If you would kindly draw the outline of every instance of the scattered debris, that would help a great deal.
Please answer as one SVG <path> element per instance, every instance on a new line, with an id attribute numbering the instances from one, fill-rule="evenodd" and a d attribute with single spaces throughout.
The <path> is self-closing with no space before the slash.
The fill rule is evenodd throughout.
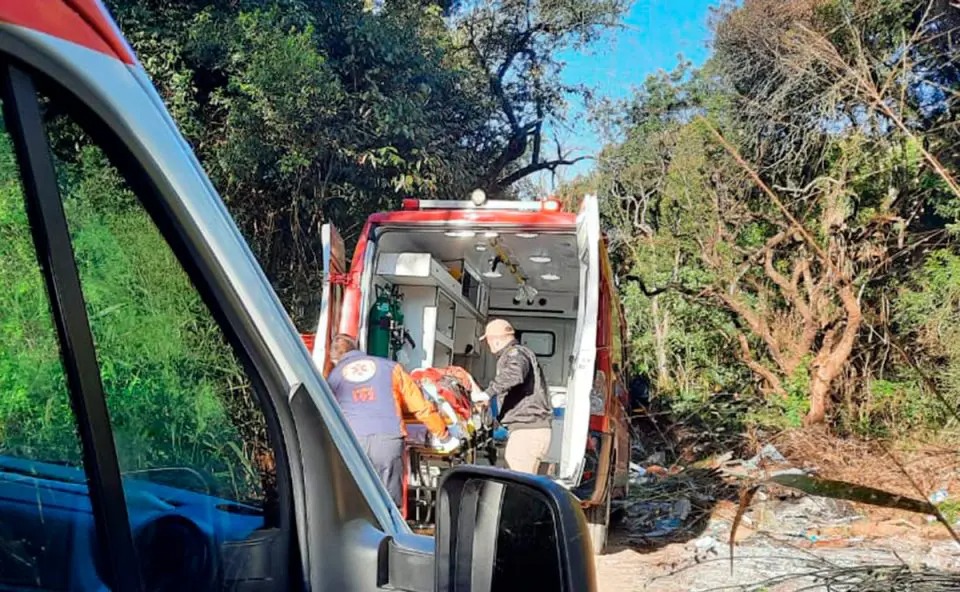
<path id="1" fill-rule="evenodd" d="M 939 489 L 930 495 L 929 499 L 930 503 L 934 504 L 938 504 L 942 503 L 948 499 L 949 495 L 948 491 L 945 489 Z"/>
<path id="2" fill-rule="evenodd" d="M 694 552 L 694 561 L 698 563 L 706 559 L 711 555 L 715 556 L 719 556 L 719 542 L 714 537 L 707 535 L 694 540 L 692 544 Z"/>
<path id="3" fill-rule="evenodd" d="M 885 592 L 937 592 L 960 589 L 960 543 L 954 542 L 935 513 L 945 514 L 960 527 L 960 517 L 953 501 L 960 499 L 960 453 L 946 449 L 897 450 L 897 457 L 917 482 L 909 483 L 903 474 L 904 468 L 890 462 L 892 456 L 870 443 L 835 440 L 815 433 L 779 436 L 770 444 L 756 447 L 753 457 L 722 450 L 689 464 L 671 446 L 665 455 L 651 443 L 632 466 L 630 495 L 622 504 L 624 520 L 611 535 L 620 551 L 598 558 L 600 568 L 613 567 L 599 588 L 605 592 L 658 592 L 724 590 L 744 592 L 814 590 Z M 739 504 L 741 492 L 751 494 Z M 818 473 L 833 479 L 818 479 Z"/>
<path id="4" fill-rule="evenodd" d="M 647 467 L 647 471 L 649 474 L 661 477 L 668 475 L 669 471 L 665 468 L 659 465 L 653 464 Z"/>
<path id="5" fill-rule="evenodd" d="M 638 464 L 631 462 L 630 465 L 630 474 L 629 478 L 631 486 L 639 486 L 648 482 L 653 475 L 648 475 L 648 471 Z"/>
<path id="6" fill-rule="evenodd" d="M 661 465 L 665 464 L 666 460 L 666 456 L 665 452 L 661 451 L 657 451 L 649 456 L 644 460 L 643 464 L 650 465 Z"/>
<path id="7" fill-rule="evenodd" d="M 737 490 L 724 481 L 720 472 L 716 469 L 674 468 L 667 470 L 660 467 L 642 467 L 632 467 L 632 474 L 639 477 L 640 483 L 634 482 L 628 497 L 620 506 L 623 515 L 622 526 L 627 543 L 636 546 L 645 546 L 695 538 L 704 529 L 718 501 L 732 498 Z"/>
<path id="8" fill-rule="evenodd" d="M 758 457 L 777 463 L 784 463 L 788 461 L 785 458 L 776 447 L 771 444 L 765 444 L 762 448 Z"/>
<path id="9" fill-rule="evenodd" d="M 954 591 L 960 588 L 960 575 L 939 570 L 927 569 L 914 569 L 906 565 L 875 565 L 839 566 L 824 560 L 801 572 L 775 576 L 751 585 L 725 588 L 745 592 L 768 590 L 775 586 L 789 583 L 802 584 L 805 590 L 819 589 L 840 592 L 864 591 L 869 592 L 941 592 Z"/>
<path id="10" fill-rule="evenodd" d="M 701 552 L 705 552 L 713 550 L 717 547 L 718 543 L 716 539 L 711 536 L 704 536 L 693 541 L 693 544 L 696 549 Z"/>
<path id="11" fill-rule="evenodd" d="M 775 477 L 783 475 L 800 475 L 807 476 L 808 472 L 802 469 L 796 468 L 788 468 L 772 472 L 771 476 Z"/>
<path id="12" fill-rule="evenodd" d="M 841 481 L 823 479 L 804 475 L 782 474 L 771 477 L 770 481 L 781 485 L 799 490 L 805 493 L 822 497 L 848 500 L 860 503 L 924 514 L 937 514 L 936 508 L 928 502 L 894 494 L 878 489 Z"/>

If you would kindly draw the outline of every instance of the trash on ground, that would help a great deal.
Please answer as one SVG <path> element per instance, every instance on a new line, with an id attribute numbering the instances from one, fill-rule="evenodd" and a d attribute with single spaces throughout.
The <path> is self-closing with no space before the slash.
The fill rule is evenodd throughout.
<path id="1" fill-rule="evenodd" d="M 784 486 L 796 489 L 808 494 L 822 497 L 847 500 L 872 505 L 924 514 L 937 514 L 931 503 L 921 500 L 913 499 L 873 488 L 846 482 L 816 478 L 805 475 L 784 474 L 771 477 L 768 481 Z"/>
<path id="2" fill-rule="evenodd" d="M 772 472 L 771 476 L 788 475 L 807 475 L 808 473 L 802 469 L 796 468 L 788 468 Z"/>
<path id="3" fill-rule="evenodd" d="M 672 514 L 682 521 L 687 519 L 691 511 L 692 507 L 689 499 L 681 498 L 675 502 Z"/>
<path id="4" fill-rule="evenodd" d="M 717 540 L 713 537 L 708 535 L 699 538 L 693 541 L 694 547 L 699 551 L 704 552 L 709 551 L 713 549 L 719 544 Z"/>
<path id="5" fill-rule="evenodd" d="M 771 444 L 767 444 L 760 450 L 760 457 L 777 463 L 782 463 L 786 462 L 786 458 Z"/>
<path id="6" fill-rule="evenodd" d="M 643 462 L 643 464 L 650 465 L 663 465 L 666 461 L 666 454 L 662 451 L 657 451 L 647 457 Z"/>
<path id="7" fill-rule="evenodd" d="M 761 449 L 758 454 L 753 457 L 742 462 L 742 465 L 750 469 L 756 469 L 761 463 L 761 461 L 767 461 L 776 464 L 786 463 L 788 461 L 777 448 L 771 444 L 766 444 Z"/>

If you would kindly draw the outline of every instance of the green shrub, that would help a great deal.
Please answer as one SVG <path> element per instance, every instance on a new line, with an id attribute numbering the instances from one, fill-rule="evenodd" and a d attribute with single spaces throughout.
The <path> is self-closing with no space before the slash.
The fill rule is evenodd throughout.
<path id="1" fill-rule="evenodd" d="M 98 150 L 89 147 L 82 149 L 76 162 L 58 162 L 60 185 L 94 339 L 122 472 L 135 473 L 160 468 L 190 468 L 202 472 L 218 494 L 239 498 L 256 497 L 257 487 L 245 443 L 262 436 L 261 425 L 238 426 L 238 421 L 250 417 L 251 402 L 240 367 L 193 286 L 151 220 Z M 18 174 L 8 138 L 0 135 L 0 278 L 11 287 L 0 291 L 0 454 L 78 464 L 80 454 L 48 299 L 28 229 Z"/>

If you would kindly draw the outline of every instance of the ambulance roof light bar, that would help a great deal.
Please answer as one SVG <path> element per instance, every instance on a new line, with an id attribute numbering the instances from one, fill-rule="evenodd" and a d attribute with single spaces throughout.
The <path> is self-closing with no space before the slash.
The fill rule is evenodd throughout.
<path id="1" fill-rule="evenodd" d="M 562 206 L 559 200 L 549 199 L 533 201 L 499 200 L 486 200 L 478 206 L 474 201 L 404 199 L 402 203 L 402 209 L 406 211 L 439 210 L 496 210 L 542 212 L 562 212 Z"/>

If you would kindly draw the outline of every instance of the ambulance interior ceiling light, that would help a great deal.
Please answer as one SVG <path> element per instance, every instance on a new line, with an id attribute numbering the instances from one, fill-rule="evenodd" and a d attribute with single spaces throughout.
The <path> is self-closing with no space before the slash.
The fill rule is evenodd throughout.
<path id="1" fill-rule="evenodd" d="M 516 233 L 516 237 L 520 238 L 529 239 L 537 238 L 538 234 L 536 233 L 526 232 Z"/>
<path id="2" fill-rule="evenodd" d="M 478 252 L 483 252 L 487 250 L 487 246 L 484 244 L 480 243 L 475 245 L 475 250 Z"/>
<path id="3" fill-rule="evenodd" d="M 449 237 L 458 238 L 472 238 L 476 236 L 476 232 L 469 230 L 454 230 L 445 232 L 445 236 Z"/>
<path id="4" fill-rule="evenodd" d="M 536 264 L 546 264 L 551 262 L 551 257 L 544 255 L 536 255 L 529 257 L 530 261 Z"/>
<path id="5" fill-rule="evenodd" d="M 545 281 L 558 281 L 560 280 L 560 276 L 554 273 L 545 273 L 540 276 L 541 279 Z"/>

